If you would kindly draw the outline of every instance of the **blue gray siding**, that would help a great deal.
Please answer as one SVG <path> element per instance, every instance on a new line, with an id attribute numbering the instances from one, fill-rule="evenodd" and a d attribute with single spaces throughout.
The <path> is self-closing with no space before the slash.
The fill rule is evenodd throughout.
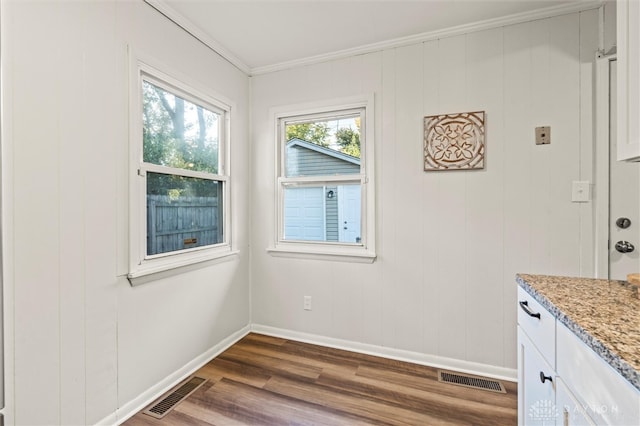
<path id="1" fill-rule="evenodd" d="M 326 199 L 326 241 L 339 241 L 338 218 L 338 191 L 337 186 L 332 186 L 330 187 L 326 187 L 325 195 L 329 193 L 329 191 L 333 191 L 334 197 Z"/>
<path id="2" fill-rule="evenodd" d="M 302 146 L 295 145 L 287 147 L 287 177 L 310 176 L 345 174 L 356 174 L 360 173 L 360 165 L 356 164 L 318 152 L 308 149 Z"/>

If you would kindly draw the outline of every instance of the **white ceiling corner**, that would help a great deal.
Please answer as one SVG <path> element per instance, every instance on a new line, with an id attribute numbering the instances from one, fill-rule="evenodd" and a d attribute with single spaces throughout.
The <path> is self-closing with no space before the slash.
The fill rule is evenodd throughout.
<path id="1" fill-rule="evenodd" d="M 260 74 L 297 66 L 429 40 L 476 30 L 496 27 L 595 8 L 604 4 L 601 0 L 295 0 L 144 0 L 248 75 Z"/>

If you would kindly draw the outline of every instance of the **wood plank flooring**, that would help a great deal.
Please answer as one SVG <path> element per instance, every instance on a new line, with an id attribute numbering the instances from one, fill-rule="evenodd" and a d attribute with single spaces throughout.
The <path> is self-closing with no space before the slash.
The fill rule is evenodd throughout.
<path id="1" fill-rule="evenodd" d="M 196 374 L 209 380 L 161 420 L 139 413 L 123 424 L 129 426 L 197 425 L 484 425 L 515 425 L 517 421 L 517 383 L 503 382 L 508 393 L 502 394 L 466 388 L 438 382 L 436 369 L 428 367 L 251 333 L 199 370 Z"/>

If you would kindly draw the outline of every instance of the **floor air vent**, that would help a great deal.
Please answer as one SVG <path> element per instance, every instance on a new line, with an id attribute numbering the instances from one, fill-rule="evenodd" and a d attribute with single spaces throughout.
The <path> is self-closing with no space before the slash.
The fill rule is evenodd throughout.
<path id="1" fill-rule="evenodd" d="M 442 382 L 476 389 L 500 393 L 506 393 L 506 390 L 501 382 L 477 376 L 438 370 L 438 381 Z"/>
<path id="2" fill-rule="evenodd" d="M 185 381 L 178 385 L 167 393 L 151 404 L 143 413 L 156 418 L 162 418 L 167 414 L 178 404 L 198 389 L 201 385 L 205 383 L 206 379 L 198 377 L 192 376 Z"/>

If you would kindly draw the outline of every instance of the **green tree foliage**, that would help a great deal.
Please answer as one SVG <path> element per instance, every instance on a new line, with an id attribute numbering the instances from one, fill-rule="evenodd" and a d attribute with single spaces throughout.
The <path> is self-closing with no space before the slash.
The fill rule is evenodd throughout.
<path id="1" fill-rule="evenodd" d="M 175 168 L 218 174 L 218 141 L 217 126 L 218 114 L 214 113 L 174 95 L 148 82 L 143 82 L 143 162 Z M 210 194 L 210 181 L 164 174 L 149 173 L 147 177 L 147 194 L 194 195 L 198 196 Z"/>
<path id="2" fill-rule="evenodd" d="M 336 141 L 340 147 L 340 151 L 345 153 L 354 157 L 360 158 L 360 133 L 356 130 L 349 128 L 340 128 L 336 133 Z"/>
<path id="3" fill-rule="evenodd" d="M 306 123 L 287 125 L 286 128 L 286 140 L 288 141 L 295 138 L 301 139 L 325 147 L 329 146 L 329 139 L 330 130 L 328 124 L 324 122 L 317 122 L 313 123 Z"/>
<path id="4" fill-rule="evenodd" d="M 337 130 L 335 135 L 337 144 L 340 146 L 339 150 L 349 155 L 360 158 L 361 154 L 360 147 L 360 137 L 361 123 L 360 116 L 354 119 L 356 127 L 355 130 L 350 127 L 344 127 Z"/>

